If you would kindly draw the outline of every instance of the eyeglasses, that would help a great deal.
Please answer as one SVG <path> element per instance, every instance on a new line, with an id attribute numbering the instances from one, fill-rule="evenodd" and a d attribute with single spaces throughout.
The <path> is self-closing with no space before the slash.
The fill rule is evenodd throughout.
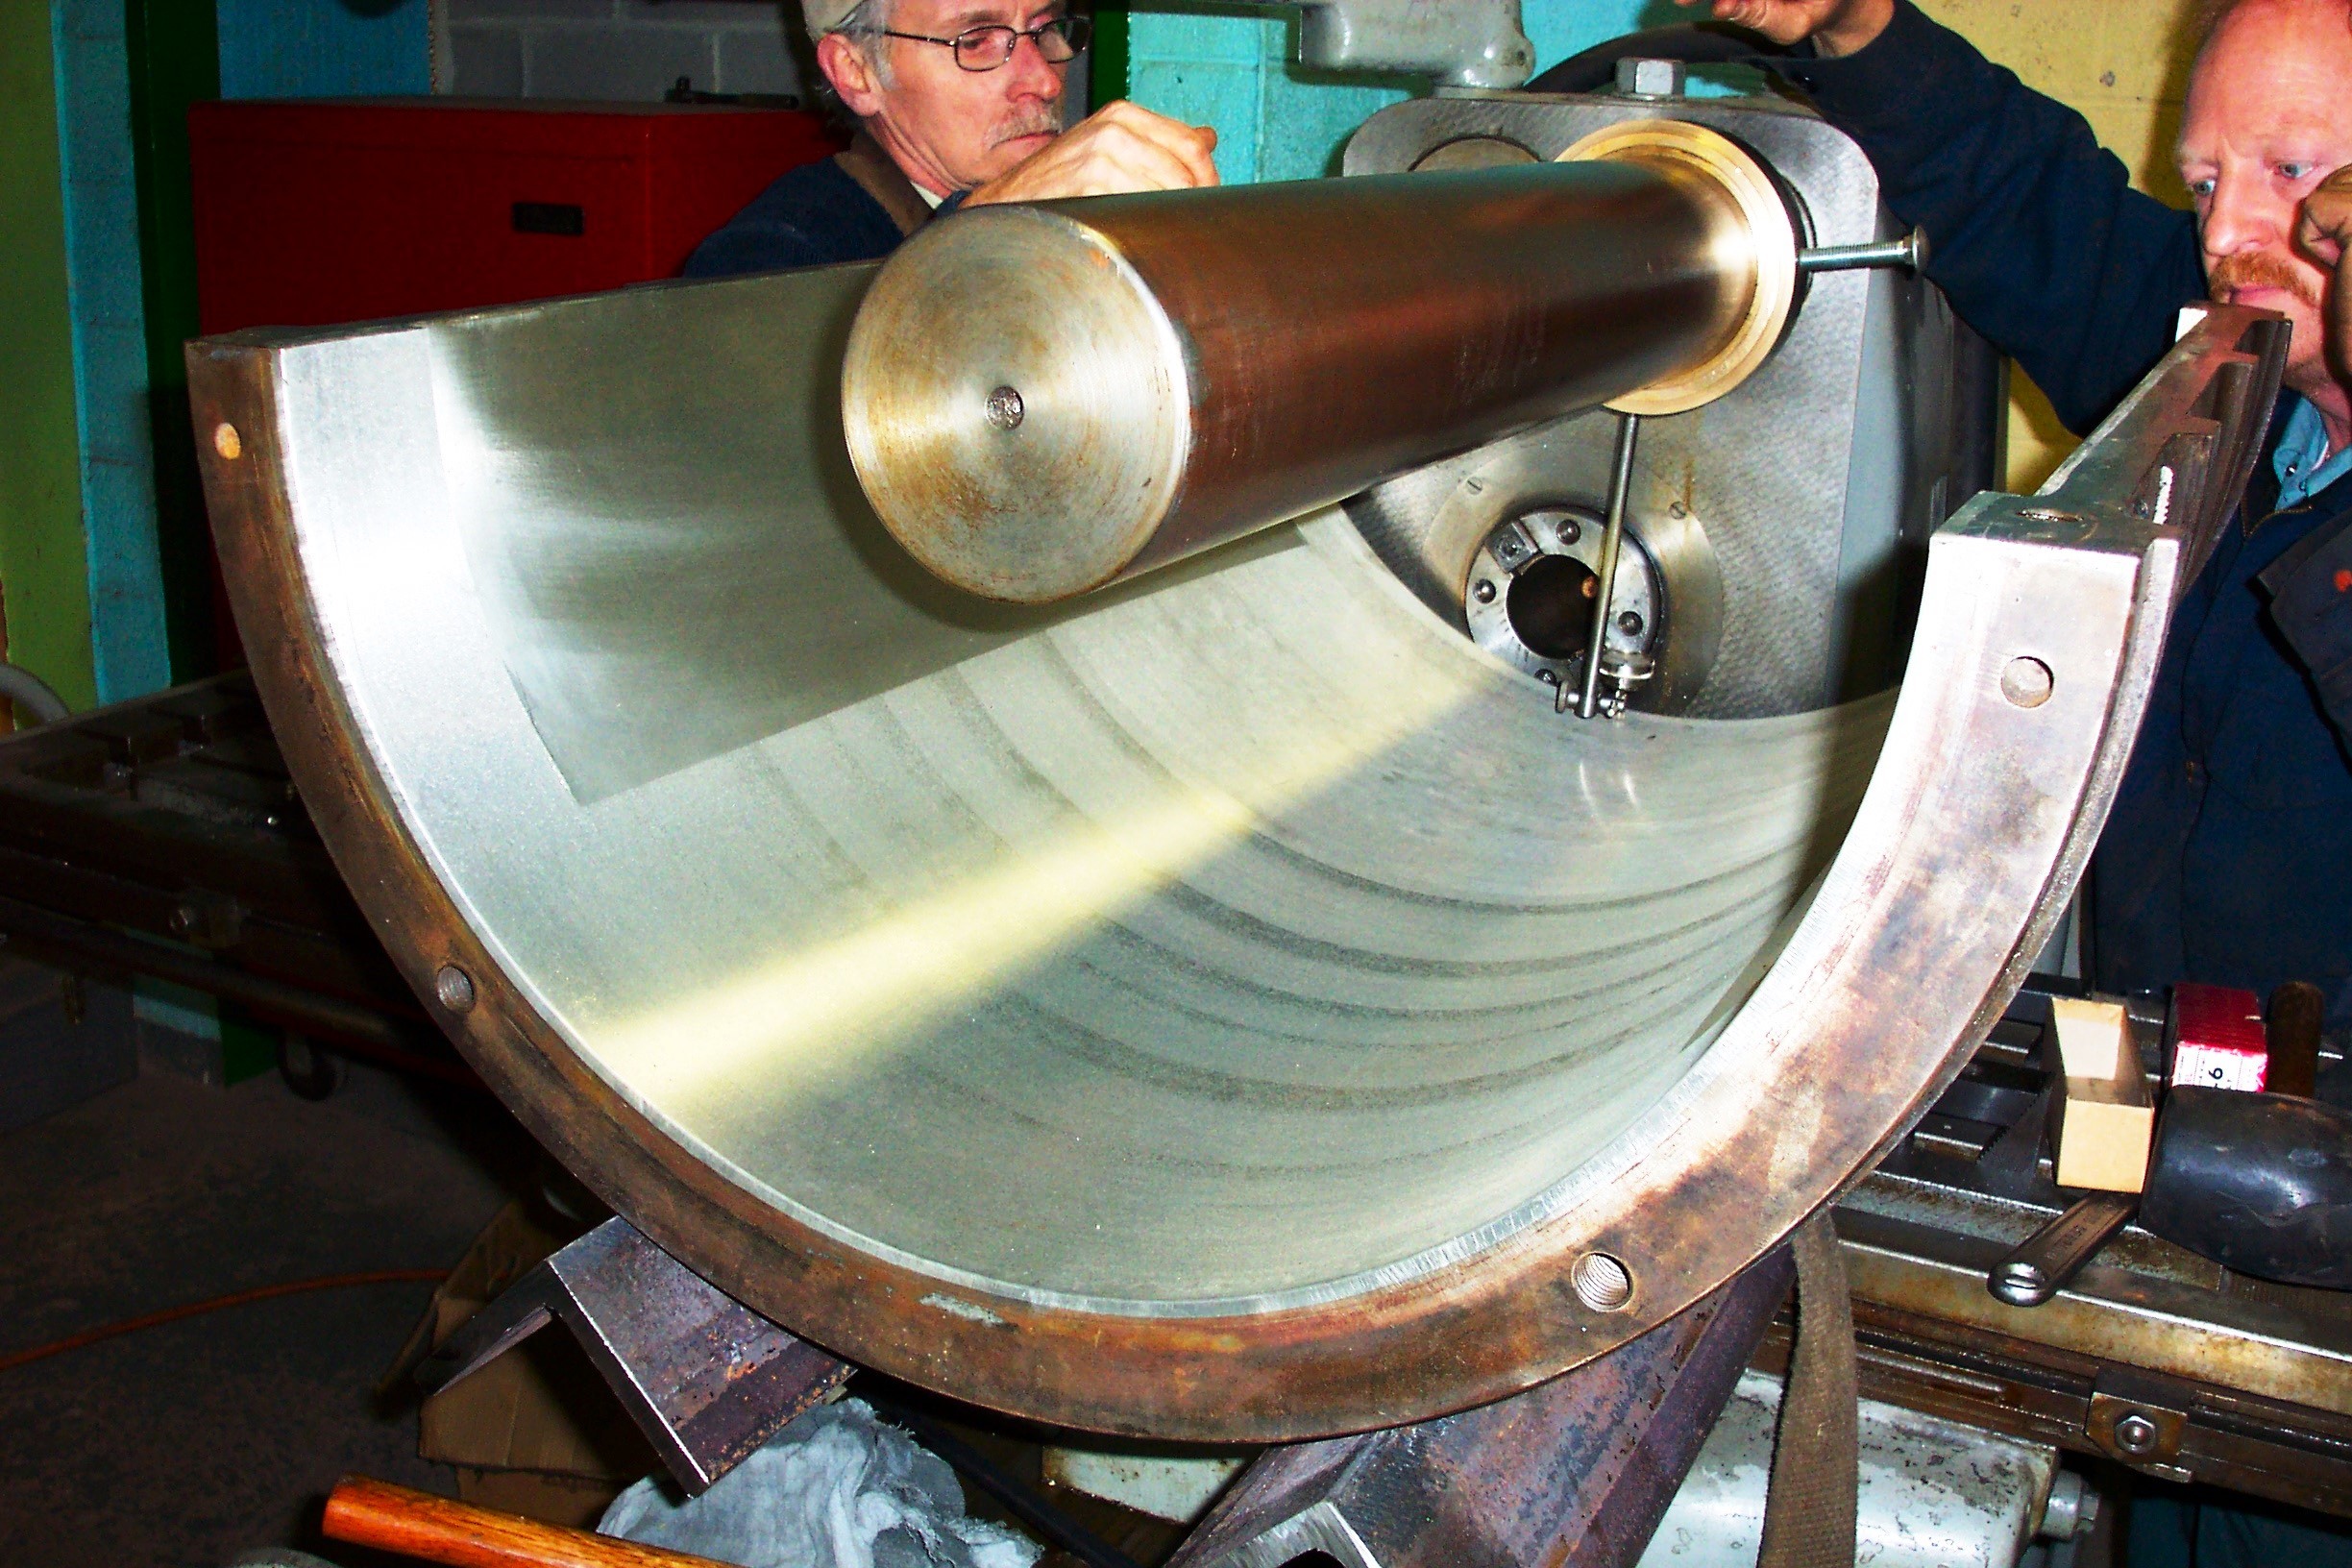
<path id="1" fill-rule="evenodd" d="M 880 36 L 950 47 L 959 67 L 969 72 L 989 72 L 1010 61 L 1021 38 L 1032 40 L 1044 61 L 1057 64 L 1068 61 L 1086 45 L 1090 36 L 1090 20 L 1081 16 L 1060 16 L 1024 31 L 1006 25 L 987 25 L 968 29 L 949 38 L 883 29 L 872 30 Z"/>

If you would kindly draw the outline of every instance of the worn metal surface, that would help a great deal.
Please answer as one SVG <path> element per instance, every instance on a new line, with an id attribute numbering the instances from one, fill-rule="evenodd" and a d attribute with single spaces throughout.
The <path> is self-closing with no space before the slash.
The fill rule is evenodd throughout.
<path id="1" fill-rule="evenodd" d="M 1969 1068 L 1874 1175 L 1845 1195 L 1836 1215 L 1855 1293 L 1863 1388 L 1874 1397 L 2081 1453 L 2119 1459 L 2169 1480 L 2193 1479 L 2337 1513 L 2352 1513 L 2352 1294 L 2266 1284 L 2234 1273 L 2128 1224 L 2046 1305 L 2023 1311 L 1986 1292 L 1981 1271 L 2060 1213 L 2069 1200 L 2050 1181 L 2046 1095 L 2047 987 L 2071 995 L 2070 984 L 2039 978 L 2021 994 Z M 2160 1066 L 2164 1013 L 2133 1001 L 2134 1038 L 2151 1075 Z M 1761 1364 L 1778 1365 L 1777 1329 Z"/>
<path id="2" fill-rule="evenodd" d="M 1666 120 L 1606 126 L 1554 163 L 1174 191 L 983 209 L 921 231 L 886 262 L 859 308 L 841 379 L 845 435 L 865 495 L 899 543 L 942 579 L 986 599 L 1048 603 L 1170 562 L 1335 501 L 1434 458 L 1597 404 L 1638 397 L 1643 411 L 1680 411 L 1739 384 L 1776 342 L 1794 306 L 1796 233 L 1779 190 L 1752 157 L 1712 129 Z M 1312 286 L 1301 286 L 1300 257 L 1314 257 Z"/>
<path id="3" fill-rule="evenodd" d="M 201 429 L 234 424 L 239 458 L 206 450 L 208 491 L 258 682 L 320 829 L 419 994 L 465 997 L 441 1019 L 532 1130 L 620 1211 L 738 1300 L 862 1362 L 984 1403 L 1087 1427 L 1170 1437 L 1288 1438 L 1417 1419 L 1521 1390 L 1655 1327 L 1749 1264 L 1923 1111 L 1993 1017 L 2080 867 L 2128 747 L 2192 532 L 2214 522 L 2203 449 L 2242 436 L 2209 414 L 2260 379 L 2246 312 L 2216 312 L 2079 459 L 2056 506 L 1981 497 L 1931 547 L 1911 681 L 1898 701 L 1749 722 L 1566 724 L 1399 586 L 1336 516 L 1037 629 L 910 589 L 806 414 L 860 271 L 663 288 L 369 331 L 201 344 L 191 356 Z M 1568 1283 L 1591 1253 L 1623 1268 L 1626 1299 L 1597 1307 Z M 2004 698 L 2000 673 L 2021 658 L 2051 672 L 2046 702 Z M 603 793 L 572 789 L 565 758 L 616 757 Z"/>
<path id="4" fill-rule="evenodd" d="M 1654 417 L 1681 413 L 1704 406 L 1742 385 L 1779 346 L 1798 301 L 1801 216 L 1774 174 L 1749 150 L 1715 129 L 1678 116 L 1616 121 L 1587 133 L 1559 156 L 1562 162 L 1623 163 L 1654 173 L 1717 211 L 1710 245 L 1715 264 L 1740 280 L 1739 305 L 1707 354 L 1609 401 L 1618 412 Z"/>
<path id="5" fill-rule="evenodd" d="M 375 940 L 311 827 L 248 678 L 241 671 L 108 707 L 0 741 L 0 940 L 11 953 L 99 978 L 156 977 L 237 1001 L 267 1021 L 433 1073 L 470 1078 Z"/>
<path id="6" fill-rule="evenodd" d="M 1430 5 L 1424 0 L 1251 0 L 1255 3 L 1301 10 L 1299 56 L 1302 64 L 1324 70 L 1428 75 L 1442 86 L 1476 88 L 1511 88 L 1527 81 L 1533 69 L 1533 47 L 1522 31 L 1519 0 L 1449 0 L 1445 5 Z"/>
<path id="7" fill-rule="evenodd" d="M 2041 1529 L 2058 1474 L 2056 1451 L 1868 1399 L 1860 1405 L 1856 1559 L 1874 1568 L 2011 1568 Z M 1741 1380 L 1638 1561 L 1641 1568 L 1752 1568 L 1757 1560 L 1782 1384 L 1777 1377 L 1751 1372 Z M 2062 1508 L 2061 1528 L 2071 1533 L 2073 1517 Z"/>
<path id="8" fill-rule="evenodd" d="M 1971 430 L 1964 416 L 1974 403 L 2000 404 L 1970 389 L 1991 357 L 1932 289 L 1906 274 L 1855 272 L 1814 278 L 1776 354 L 1742 385 L 1699 410 L 1647 421 L 1629 510 L 1629 534 L 1661 575 L 1668 629 L 1656 676 L 1634 693 L 1635 708 L 1716 719 L 1793 712 L 1878 690 L 1899 676 L 1929 532 L 1977 490 L 1998 486 L 1989 429 Z M 1405 170 L 1455 159 L 1556 159 L 1580 139 L 1670 111 L 1753 151 L 1792 191 L 1815 244 L 1864 243 L 1895 235 L 1873 171 L 1855 144 L 1820 120 L 1769 100 L 1655 100 L 1498 94 L 1411 101 L 1376 113 L 1348 143 L 1345 166 L 1352 175 Z M 1525 511 L 1567 505 L 1601 511 L 1607 488 L 1614 419 L 1596 412 L 1563 420 L 1387 482 L 1345 503 L 1374 549 L 1435 615 L 1459 625 L 1472 557 L 1492 528 Z"/>
<path id="9" fill-rule="evenodd" d="M 1171 1559 L 1168 1568 L 1277 1568 L 1309 1552 L 1323 1552 L 1347 1568 L 1623 1568 L 1637 1557 L 1741 1376 L 1742 1368 L 1795 1278 L 1787 1254 L 1779 1250 L 1678 1318 L 1549 1384 L 1495 1404 L 1419 1425 L 1274 1450 L 1259 1457 Z"/>
<path id="10" fill-rule="evenodd" d="M 698 1497 L 797 1415 L 821 1402 L 850 1376 L 851 1367 L 784 1331 L 708 1285 L 616 1215 L 549 1257 L 453 1333 L 418 1368 L 416 1379 L 430 1391 L 453 1384 L 551 1323 L 559 1321 L 574 1334 L 680 1487 Z"/>

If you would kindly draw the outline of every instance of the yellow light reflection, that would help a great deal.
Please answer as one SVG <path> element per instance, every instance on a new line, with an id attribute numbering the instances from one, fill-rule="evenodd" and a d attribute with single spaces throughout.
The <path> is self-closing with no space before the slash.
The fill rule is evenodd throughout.
<path id="1" fill-rule="evenodd" d="M 863 927 L 590 1036 L 598 1056 L 658 1101 L 720 1090 L 754 1070 L 767 1083 L 784 1076 L 806 1084 L 855 1068 L 882 1049 L 918 1036 L 955 1010 L 983 1003 L 1013 979 L 1249 836 L 1264 819 L 1328 786 L 1462 694 L 1445 683 L 1425 681 L 1413 698 L 1399 693 L 1355 733 L 1310 742 L 1293 733 L 1294 748 L 1258 771 L 1251 802 L 1213 789 L 1174 784 L 1114 821 L 1087 823 L 1048 846 L 1012 851 L 978 873 L 890 912 Z"/>

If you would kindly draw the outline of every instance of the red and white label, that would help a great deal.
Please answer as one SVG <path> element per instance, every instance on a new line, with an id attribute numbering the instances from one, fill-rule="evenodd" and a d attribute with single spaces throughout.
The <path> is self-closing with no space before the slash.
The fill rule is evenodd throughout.
<path id="1" fill-rule="evenodd" d="M 2195 1043 L 2183 1040 L 2176 1048 L 2170 1083 L 2175 1086 L 2190 1084 L 2217 1089 L 2251 1092 L 2263 1090 L 2266 1075 L 2266 1053 Z"/>

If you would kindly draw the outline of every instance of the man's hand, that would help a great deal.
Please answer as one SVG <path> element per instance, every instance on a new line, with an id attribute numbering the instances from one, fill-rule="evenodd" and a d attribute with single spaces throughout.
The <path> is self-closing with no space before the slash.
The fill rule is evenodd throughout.
<path id="1" fill-rule="evenodd" d="M 1811 37 L 1820 55 L 1832 58 L 1855 53 L 1875 39 L 1894 16 L 1894 0 L 1712 0 L 1712 15 L 1718 20 L 1757 32 L 1785 46 Z M 1678 5 L 1689 6 L 1696 0 L 1676 0 Z"/>
<path id="2" fill-rule="evenodd" d="M 965 206 L 1030 201 L 1216 185 L 1220 181 L 1211 155 L 1218 139 L 1213 129 L 1190 126 L 1122 100 L 1111 103 L 997 179 L 979 186 L 966 199 Z"/>
<path id="3" fill-rule="evenodd" d="M 2334 281 L 2324 303 L 2330 360 L 2338 367 L 2352 367 L 2352 273 L 2346 272 L 2345 256 L 2352 251 L 2352 163 L 2336 169 L 2306 197 L 2299 223 L 2298 243 L 2313 258 L 2334 268 Z"/>

